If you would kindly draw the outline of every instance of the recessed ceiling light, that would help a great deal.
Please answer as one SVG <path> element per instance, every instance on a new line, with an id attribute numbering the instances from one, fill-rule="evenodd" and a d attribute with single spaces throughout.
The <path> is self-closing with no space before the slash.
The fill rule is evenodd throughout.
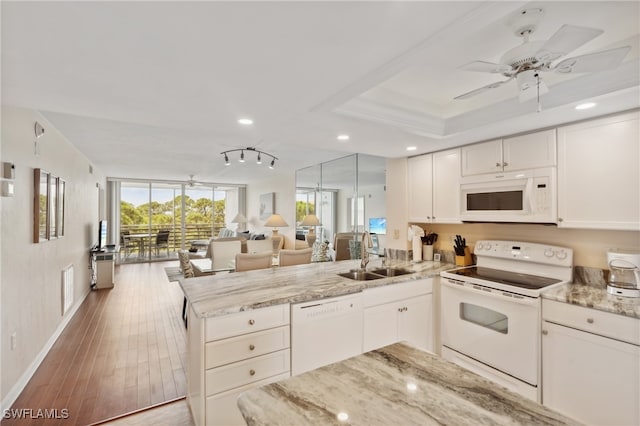
<path id="1" fill-rule="evenodd" d="M 596 103 L 592 102 L 588 102 L 586 103 L 580 104 L 575 107 L 576 110 L 583 110 L 592 108 L 596 106 Z"/>
<path id="2" fill-rule="evenodd" d="M 253 120 L 249 118 L 241 118 L 237 120 L 238 123 L 242 125 L 251 125 L 253 124 Z"/>
<path id="3" fill-rule="evenodd" d="M 350 139 L 349 135 L 345 134 L 341 134 L 337 136 L 337 139 L 341 141 L 346 141 Z"/>
<path id="4" fill-rule="evenodd" d="M 415 146 L 410 146 L 405 149 L 408 151 L 414 151 L 418 148 Z"/>

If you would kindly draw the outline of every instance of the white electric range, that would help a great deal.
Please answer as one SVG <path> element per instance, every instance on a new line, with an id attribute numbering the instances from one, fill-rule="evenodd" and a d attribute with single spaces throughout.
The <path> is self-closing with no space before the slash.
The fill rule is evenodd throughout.
<path id="1" fill-rule="evenodd" d="M 442 281 L 442 353 L 443 357 L 536 401 L 540 402 L 540 378 L 541 304 L 540 293 L 545 290 L 571 281 L 573 268 L 573 252 L 570 248 L 526 242 L 483 240 L 475 244 L 476 265 L 441 272 Z"/>

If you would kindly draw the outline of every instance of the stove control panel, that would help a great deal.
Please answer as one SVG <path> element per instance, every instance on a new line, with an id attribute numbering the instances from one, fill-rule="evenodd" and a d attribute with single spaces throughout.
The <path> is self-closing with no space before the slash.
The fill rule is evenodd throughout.
<path id="1" fill-rule="evenodd" d="M 570 248 L 537 243 L 493 240 L 481 240 L 476 243 L 474 250 L 474 254 L 479 257 L 505 259 L 546 264 L 569 267 L 573 267 L 573 250 Z"/>

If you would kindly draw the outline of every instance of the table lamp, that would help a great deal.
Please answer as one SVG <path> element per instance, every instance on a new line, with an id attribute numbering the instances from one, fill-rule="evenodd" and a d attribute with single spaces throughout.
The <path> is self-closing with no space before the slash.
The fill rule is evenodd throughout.
<path id="1" fill-rule="evenodd" d="M 245 231 L 245 224 L 248 222 L 246 217 L 242 214 L 238 213 L 231 222 L 232 223 L 237 223 L 237 231 L 240 232 Z"/>
<path id="2" fill-rule="evenodd" d="M 309 227 L 309 236 L 311 236 L 315 237 L 315 227 L 321 225 L 321 224 L 318 217 L 314 214 L 310 214 L 306 216 L 305 216 L 300 224 L 300 226 L 305 226 Z"/>
<path id="3" fill-rule="evenodd" d="M 278 227 L 287 227 L 288 225 L 284 220 L 281 215 L 277 214 L 272 214 L 265 223 L 264 226 L 266 227 L 270 227 L 275 228 L 271 231 L 273 236 L 277 236 L 278 234 Z"/>

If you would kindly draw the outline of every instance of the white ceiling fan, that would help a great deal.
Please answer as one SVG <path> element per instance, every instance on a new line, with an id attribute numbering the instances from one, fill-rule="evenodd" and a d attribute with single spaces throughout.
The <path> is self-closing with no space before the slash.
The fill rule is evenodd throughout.
<path id="1" fill-rule="evenodd" d="M 535 31 L 537 23 L 543 14 L 543 10 L 539 8 L 522 10 L 516 18 L 510 22 L 516 36 L 524 38 L 522 44 L 506 52 L 501 58 L 500 63 L 494 63 L 483 61 L 473 61 L 458 68 L 462 70 L 503 74 L 508 79 L 489 84 L 460 95 L 453 99 L 467 99 L 489 90 L 497 88 L 515 79 L 518 84 L 520 103 L 547 93 L 549 89 L 541 79 L 541 72 L 574 73 L 589 73 L 612 69 L 618 66 L 632 47 L 625 46 L 578 56 L 567 58 L 555 64 L 552 63 L 605 32 L 599 29 L 575 26 L 565 24 L 547 40 L 535 41 L 529 41 L 530 35 Z"/>
<path id="2" fill-rule="evenodd" d="M 187 182 L 187 186 L 190 188 L 194 188 L 194 187 L 203 185 L 204 184 L 200 182 L 193 179 L 195 175 L 191 174 L 189 179 Z"/>

